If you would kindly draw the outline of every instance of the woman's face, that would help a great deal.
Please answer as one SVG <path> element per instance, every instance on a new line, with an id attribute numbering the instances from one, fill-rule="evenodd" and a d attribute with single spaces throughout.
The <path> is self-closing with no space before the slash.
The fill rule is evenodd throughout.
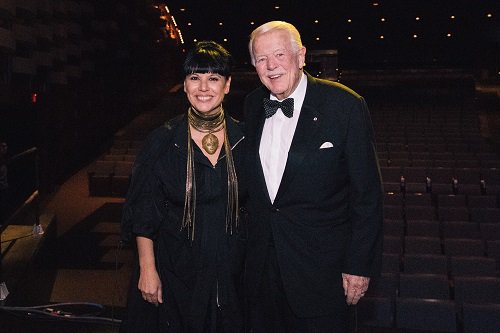
<path id="1" fill-rule="evenodd" d="M 199 112 L 210 114 L 217 112 L 219 106 L 230 89 L 231 78 L 227 79 L 223 76 L 213 73 L 194 73 L 186 76 L 184 82 L 184 90 L 191 105 L 193 107 Z"/>

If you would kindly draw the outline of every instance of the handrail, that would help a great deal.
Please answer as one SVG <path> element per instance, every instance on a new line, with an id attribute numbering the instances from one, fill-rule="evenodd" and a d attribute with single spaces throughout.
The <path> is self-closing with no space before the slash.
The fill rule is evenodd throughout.
<path id="1" fill-rule="evenodd" d="M 9 158 L 6 163 L 7 165 L 13 162 L 14 161 L 19 159 L 25 156 L 30 154 L 35 153 L 39 150 L 38 149 L 37 147 L 34 147 L 30 148 Z"/>
<path id="2" fill-rule="evenodd" d="M 34 230 L 35 232 L 35 227 L 38 231 L 40 227 L 39 220 L 39 212 L 37 207 L 38 203 L 35 203 L 35 199 L 39 198 L 39 187 L 40 183 L 39 174 L 39 166 L 38 147 L 32 147 L 11 157 L 6 160 L 5 164 L 10 165 L 14 162 L 20 160 L 25 157 L 34 154 L 34 164 L 35 174 L 34 183 L 35 181 L 34 191 L 30 192 L 24 199 L 22 204 L 15 208 L 12 213 L 7 216 L 6 221 L 7 222 L 0 226 L 0 235 L 7 225 L 9 220 L 20 213 L 26 207 L 32 204 L 36 205 L 35 206 L 35 225 Z"/>
<path id="3" fill-rule="evenodd" d="M 38 236 L 44 233 L 41 225 L 40 225 L 39 198 L 39 189 L 40 185 L 39 174 L 39 164 L 38 147 L 32 147 L 5 160 L 5 166 L 13 165 L 11 164 L 28 156 L 34 155 L 34 168 L 35 172 L 34 179 L 34 190 L 30 190 L 30 193 L 25 196 L 23 202 L 14 209 L 14 212 L 10 209 L 4 221 L 0 221 L 1 225 L 0 226 L 0 251 L 1 253 L 1 237 L 3 231 L 14 217 L 22 217 L 23 212 L 28 209 L 33 209 L 34 216 L 35 220 L 32 233 L 33 236 Z M 2 255 L 0 254 L 0 301 L 3 302 L 9 293 L 7 286 L 3 280 L 2 265 Z M 24 196 L 24 193 L 20 194 Z"/>

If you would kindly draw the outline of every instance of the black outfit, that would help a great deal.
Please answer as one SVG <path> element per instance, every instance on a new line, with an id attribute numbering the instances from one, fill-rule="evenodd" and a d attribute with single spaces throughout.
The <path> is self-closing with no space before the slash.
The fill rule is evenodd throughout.
<path id="1" fill-rule="evenodd" d="M 244 231 L 236 230 L 231 234 L 226 232 L 226 211 L 228 186 L 225 151 L 223 146 L 217 165 L 213 166 L 193 141 L 196 187 L 196 210 L 194 240 L 190 239 L 188 229 L 181 230 L 186 187 L 187 135 L 188 121 L 184 114 L 172 120 L 149 135 L 141 152 L 137 158 L 123 213 L 122 226 L 122 239 L 133 240 L 137 235 L 153 239 L 156 263 L 163 289 L 163 303 L 157 307 L 144 301 L 137 287 L 139 275 L 138 268 L 134 273 L 130 288 L 127 313 L 121 327 L 121 332 L 219 332 L 234 333 L 243 331 L 242 314 L 240 300 L 240 275 L 243 265 Z M 226 116 L 226 127 L 239 182 L 239 189 L 243 189 L 243 178 L 239 172 L 241 168 L 244 140 L 240 124 Z"/>
<path id="2" fill-rule="evenodd" d="M 340 84 L 314 78 L 307 74 L 307 86 L 304 100 L 289 152 L 284 172 L 275 200 L 271 202 L 265 181 L 259 150 L 265 118 L 263 99 L 269 97 L 270 92 L 264 87 L 258 88 L 247 96 L 245 103 L 245 117 L 248 153 L 248 171 L 249 197 L 247 207 L 249 214 L 246 277 L 246 289 L 251 315 L 251 325 L 255 332 L 279 332 L 274 328 L 268 326 L 262 330 L 258 329 L 262 321 L 257 314 L 269 316 L 261 302 L 266 302 L 269 287 L 282 289 L 286 303 L 278 311 L 290 310 L 296 317 L 306 319 L 337 316 L 345 317 L 348 310 L 342 284 L 342 273 L 370 277 L 380 273 L 382 248 L 383 194 L 375 148 L 373 131 L 367 106 L 363 98 L 348 88 Z M 345 331 L 345 323 L 341 322 L 337 331 Z M 319 329 L 314 332 L 333 332 Z"/>

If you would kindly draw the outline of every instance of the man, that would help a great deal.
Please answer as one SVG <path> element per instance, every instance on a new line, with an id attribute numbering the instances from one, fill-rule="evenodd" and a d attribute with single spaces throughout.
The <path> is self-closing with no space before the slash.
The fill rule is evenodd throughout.
<path id="1" fill-rule="evenodd" d="M 249 212 L 246 281 L 251 332 L 315 332 L 348 332 L 348 306 L 356 304 L 367 290 L 370 277 L 379 273 L 382 248 L 382 187 L 374 145 L 373 131 L 367 107 L 362 97 L 343 85 L 314 78 L 303 71 L 306 50 L 295 27 L 287 22 L 271 21 L 252 31 L 249 46 L 251 58 L 263 86 L 250 93 L 245 99 L 245 117 L 249 149 L 248 171 L 250 176 L 249 201 L 247 207 Z M 276 100 L 283 101 L 282 105 L 276 106 Z"/>

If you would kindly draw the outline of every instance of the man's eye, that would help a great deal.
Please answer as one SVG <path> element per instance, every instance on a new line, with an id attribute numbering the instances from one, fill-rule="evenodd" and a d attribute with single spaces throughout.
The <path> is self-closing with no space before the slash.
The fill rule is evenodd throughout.
<path id="1" fill-rule="evenodd" d="M 196 76 L 192 76 L 191 75 L 190 80 L 198 80 L 198 77 Z"/>
<path id="2" fill-rule="evenodd" d="M 256 60 L 256 63 L 261 63 L 265 61 L 265 58 L 260 58 Z"/>
<path id="3" fill-rule="evenodd" d="M 210 77 L 209 80 L 214 81 L 219 81 L 219 77 Z"/>

